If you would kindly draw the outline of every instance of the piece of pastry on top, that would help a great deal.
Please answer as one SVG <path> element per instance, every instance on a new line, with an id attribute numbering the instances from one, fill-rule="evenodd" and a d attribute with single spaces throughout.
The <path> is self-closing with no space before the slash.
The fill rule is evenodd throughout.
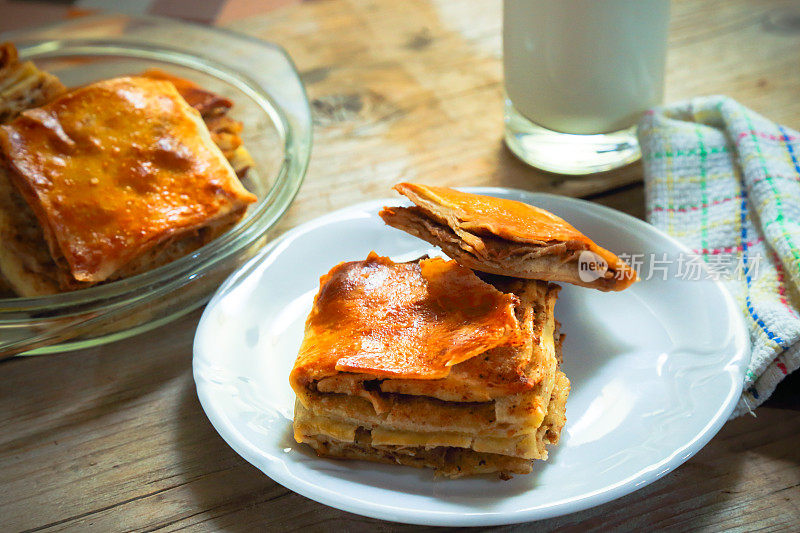
<path id="1" fill-rule="evenodd" d="M 639 280 L 636 272 L 613 253 L 601 247 L 561 218 L 547 211 L 522 202 L 468 193 L 448 188 L 402 183 L 394 187 L 416 205 L 410 207 L 386 207 L 379 213 L 386 223 L 438 246 L 449 256 L 465 267 L 484 272 L 512 277 L 570 283 L 603 291 L 620 291 Z"/>

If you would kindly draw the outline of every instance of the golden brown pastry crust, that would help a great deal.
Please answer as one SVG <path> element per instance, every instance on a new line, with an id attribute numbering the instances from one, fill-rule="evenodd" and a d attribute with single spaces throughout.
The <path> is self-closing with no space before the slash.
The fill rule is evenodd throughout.
<path id="1" fill-rule="evenodd" d="M 25 112 L 12 122 L 0 127 L 0 145 L 16 186 L 35 213 L 56 262 L 63 261 L 77 281 L 94 283 L 113 277 L 116 272 L 149 250 L 172 238 L 231 217 L 238 218 L 255 197 L 243 188 L 220 151 L 211 141 L 208 131 L 196 111 L 189 107 L 170 82 L 131 77 L 125 77 L 96 83 L 68 93 L 45 105 Z"/>
<path id="2" fill-rule="evenodd" d="M 227 115 L 233 106 L 232 100 L 208 90 L 189 80 L 161 70 L 153 68 L 143 72 L 140 76 L 158 80 L 169 81 L 174 85 L 181 96 L 186 100 L 188 104 L 199 112 L 209 130 L 212 140 L 220 149 L 239 177 L 243 177 L 254 164 L 252 157 L 243 145 L 242 134 L 243 124 Z"/>
<path id="3" fill-rule="evenodd" d="M 373 384 L 374 390 L 378 392 L 430 397 L 445 401 L 460 402 L 484 402 L 512 394 L 530 391 L 545 377 L 547 371 L 548 343 L 552 335 L 553 321 L 552 314 L 559 288 L 552 284 L 523 281 L 512 281 L 506 278 L 492 280 L 492 284 L 501 291 L 515 295 L 521 300 L 515 311 L 522 333 L 523 343 L 498 346 L 451 367 L 446 377 L 434 380 L 408 379 L 400 377 L 387 377 Z M 360 395 L 372 401 L 372 395 L 364 393 L 364 382 L 374 380 L 375 376 L 362 373 L 340 372 L 319 380 L 315 385 L 319 392 Z"/>
<path id="4" fill-rule="evenodd" d="M 416 203 L 415 207 L 386 207 L 380 214 L 386 223 L 441 247 L 445 252 L 465 266 L 480 271 L 509 276 L 552 281 L 562 281 L 606 291 L 624 290 L 638 279 L 634 270 L 609 251 L 600 247 L 565 221 L 549 212 L 524 203 L 462 192 L 447 188 L 403 183 L 394 188 Z M 609 270 L 596 280 L 582 281 L 578 271 L 578 259 L 582 251 L 592 252 L 607 262 Z"/>
<path id="5" fill-rule="evenodd" d="M 434 379 L 446 377 L 452 366 L 502 344 L 519 341 L 520 328 L 514 311 L 518 300 L 512 295 L 501 293 L 455 262 L 434 258 L 412 263 L 395 263 L 372 252 L 366 260 L 339 264 L 321 278 L 319 291 L 306 324 L 306 335 L 290 378 L 296 389 L 304 390 L 308 383 L 344 372 L 364 373 L 376 377 L 392 377 L 414 379 Z"/>
<path id="6" fill-rule="evenodd" d="M 35 215 L 11 181 L 7 165 L 0 160 L 0 278 L 4 292 L 26 297 L 43 296 L 82 288 L 94 284 L 75 280 L 65 262 L 56 263 L 51 256 L 44 236 Z M 8 42 L 0 45 L 0 122 L 12 119 L 28 108 L 41 106 L 68 91 L 56 77 L 40 70 L 31 62 L 20 62 L 15 47 Z M 163 72 L 151 70 L 146 73 L 149 78 L 171 81 L 184 98 L 201 113 L 214 141 L 228 158 L 237 175 L 242 176 L 252 164 L 252 159 L 241 144 L 241 124 L 226 116 L 232 102 L 199 87 L 194 83 Z M 232 216 L 216 223 L 167 240 L 139 256 L 120 269 L 106 281 L 127 277 L 158 267 L 193 251 L 219 236 L 237 222 L 238 216 Z"/>

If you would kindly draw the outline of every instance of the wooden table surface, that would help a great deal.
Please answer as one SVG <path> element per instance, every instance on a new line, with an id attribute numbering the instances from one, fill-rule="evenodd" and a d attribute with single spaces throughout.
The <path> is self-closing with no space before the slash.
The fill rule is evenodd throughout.
<path id="1" fill-rule="evenodd" d="M 19 358 L 0 364 L 0 530 L 141 530 L 191 528 L 201 530 L 384 530 L 404 527 L 333 510 L 282 488 L 240 458 L 216 434 L 200 408 L 191 375 L 192 336 L 199 312 L 158 330 L 104 347 L 59 355 Z M 500 1 L 455 0 L 398 2 L 391 0 L 321 0 L 301 3 L 280 1 L 244 19 L 225 22 L 231 29 L 280 43 L 291 53 L 307 85 L 316 120 L 315 146 L 307 179 L 296 201 L 280 224 L 281 231 L 343 205 L 388 195 L 390 186 L 402 179 L 444 185 L 500 185 L 585 197 L 641 217 L 644 212 L 640 165 L 586 178 L 566 180 L 528 168 L 516 160 L 501 144 Z M 765 406 L 748 416 L 731 421 L 700 453 L 669 475 L 631 495 L 587 511 L 534 524 L 540 530 L 631 529 L 797 529 L 800 518 L 800 410 Z M 670 101 L 703 94 L 724 93 L 792 128 L 800 128 L 800 14 L 794 1 L 673 1 L 666 97 Z M 797 391 L 781 389 L 782 402 L 796 405 Z"/>

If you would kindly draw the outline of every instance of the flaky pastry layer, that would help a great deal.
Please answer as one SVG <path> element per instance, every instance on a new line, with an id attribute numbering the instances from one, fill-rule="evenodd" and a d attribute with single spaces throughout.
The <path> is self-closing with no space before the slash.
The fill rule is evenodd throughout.
<path id="1" fill-rule="evenodd" d="M 41 296 L 92 286 L 96 281 L 77 281 L 62 255 L 51 253 L 47 240 L 35 214 L 11 180 L 10 170 L 5 163 L 0 162 L 0 278 L 7 292 L 26 297 Z M 0 54 L 0 111 L 6 119 L 14 118 L 26 109 L 43 105 L 66 92 L 66 88 L 54 77 L 39 70 L 29 61 L 23 70 L 16 58 L 16 50 L 10 45 L 4 45 Z M 204 90 L 191 82 L 163 73 L 161 79 L 167 78 L 177 86 L 181 95 L 192 99 L 193 106 L 200 111 L 213 140 L 228 158 L 237 174 L 242 175 L 253 162 L 242 145 L 239 135 L 241 124 L 226 117 L 231 102 Z M 128 277 L 160 266 L 192 252 L 216 238 L 236 224 L 244 213 L 244 209 L 236 209 L 200 227 L 170 236 L 141 253 L 108 276 L 105 281 Z M 25 93 L 25 97 L 11 99 L 10 95 Z"/>
<path id="2" fill-rule="evenodd" d="M 387 224 L 407 232 L 442 248 L 445 253 L 463 265 L 479 271 L 514 277 L 552 281 L 561 281 L 605 291 L 623 290 L 638 279 L 635 272 L 614 254 L 601 247 L 563 220 L 549 212 L 520 202 L 461 192 L 453 189 L 404 183 L 394 187 L 415 203 L 413 207 L 387 207 L 379 214 Z M 588 257 L 607 262 L 607 269 L 601 273 L 595 271 L 581 276 L 581 252 L 591 252 Z"/>
<path id="3" fill-rule="evenodd" d="M 530 472 L 533 459 L 547 460 L 547 446 L 557 444 L 566 421 L 566 402 L 569 392 L 569 382 L 559 370 L 555 376 L 546 416 L 534 433 L 516 437 L 475 436 L 468 433 L 437 431 L 400 431 L 379 426 L 369 428 L 328 415 L 315 415 L 303 407 L 302 403 L 296 402 L 294 429 L 296 442 L 309 444 L 319 455 L 338 458 L 357 459 L 435 469 L 437 474 L 453 478 L 469 475 L 497 473 L 506 478 L 513 474 L 525 474 Z"/>

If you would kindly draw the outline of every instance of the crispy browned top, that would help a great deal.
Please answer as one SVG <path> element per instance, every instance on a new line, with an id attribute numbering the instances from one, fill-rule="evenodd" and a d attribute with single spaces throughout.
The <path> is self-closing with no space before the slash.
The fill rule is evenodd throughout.
<path id="1" fill-rule="evenodd" d="M 435 258 L 412 263 L 395 263 L 372 252 L 366 260 L 339 264 L 321 278 L 319 291 L 306 324 L 306 333 L 290 379 L 294 388 L 302 387 L 338 372 L 354 372 L 380 377 L 400 377 L 410 379 L 433 379 L 446 377 L 452 366 L 500 345 L 521 342 L 521 330 L 515 314 L 516 297 L 499 291 L 481 280 L 471 271 L 454 262 Z"/>
<path id="2" fill-rule="evenodd" d="M 175 235 L 201 227 L 244 208 L 257 199 L 243 187 L 220 151 L 213 143 L 198 113 L 189 106 L 170 82 L 136 77 L 122 77 L 91 84 L 68 93 L 41 107 L 28 110 L 0 129 L 0 147 L 13 172 L 13 179 L 40 222 L 54 257 L 63 257 L 76 280 L 97 282 L 106 279 L 122 266 L 153 246 Z"/>
<path id="3" fill-rule="evenodd" d="M 460 236 L 462 231 L 484 236 L 493 236 L 513 242 L 535 244 L 546 244 L 556 242 L 578 241 L 586 244 L 590 250 L 604 259 L 610 267 L 622 273 L 619 281 L 620 289 L 638 280 L 635 271 L 613 253 L 599 246 L 564 220 L 550 212 L 522 202 L 462 192 L 449 188 L 406 183 L 395 185 L 396 190 L 410 199 L 428 216 L 440 223 L 448 225 Z"/>
<path id="4" fill-rule="evenodd" d="M 191 106 L 196 109 L 204 117 L 215 115 L 223 114 L 229 110 L 234 104 L 229 99 L 207 90 L 192 81 L 155 68 L 151 68 L 143 72 L 140 76 L 156 80 L 170 81 L 187 102 Z"/>

